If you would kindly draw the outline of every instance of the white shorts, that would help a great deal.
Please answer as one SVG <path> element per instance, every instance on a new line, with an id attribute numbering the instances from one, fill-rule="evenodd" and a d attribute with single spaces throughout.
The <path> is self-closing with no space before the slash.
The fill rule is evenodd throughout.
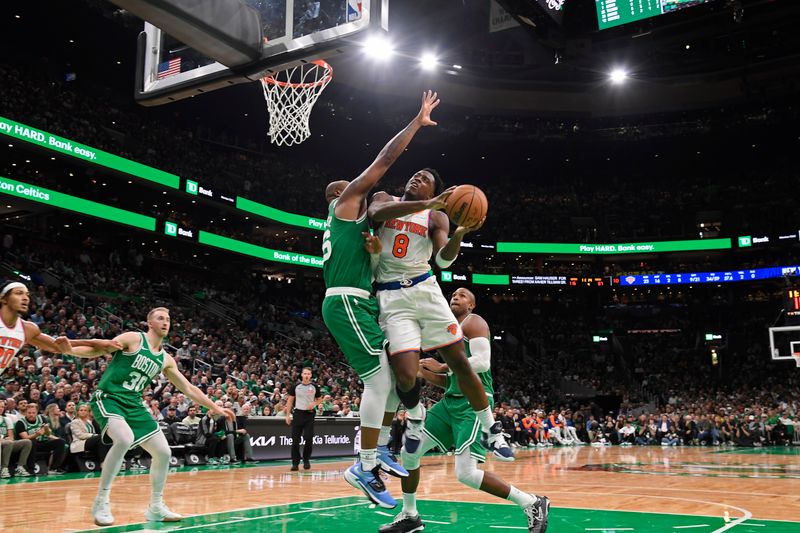
<path id="1" fill-rule="evenodd" d="M 377 299 L 379 307 L 379 324 L 389 342 L 390 355 L 410 351 L 430 351 L 456 343 L 463 339 L 462 330 L 438 284 L 434 276 L 412 287 L 393 290 L 382 290 L 377 292 Z"/>

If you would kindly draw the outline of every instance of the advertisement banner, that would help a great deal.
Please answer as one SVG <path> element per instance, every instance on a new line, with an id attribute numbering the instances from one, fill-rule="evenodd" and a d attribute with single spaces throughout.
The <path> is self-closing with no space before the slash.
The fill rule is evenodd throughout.
<path id="1" fill-rule="evenodd" d="M 519 26 L 519 23 L 501 6 L 494 0 L 490 0 L 490 14 L 489 29 L 490 33 L 497 32 Z"/>
<path id="2" fill-rule="evenodd" d="M 673 241 L 604 244 L 590 243 L 541 243 L 519 242 L 497 242 L 497 249 L 498 253 L 528 253 L 581 255 L 585 254 L 596 255 L 603 255 L 649 253 L 726 249 L 732 248 L 731 238 L 720 238 L 718 239 L 708 239 Z"/>
<path id="3" fill-rule="evenodd" d="M 312 458 L 344 456 L 348 457 L 355 456 L 360 448 L 360 418 L 352 418 L 317 417 L 315 421 L 313 443 Z M 247 421 L 247 427 L 255 460 L 278 460 L 291 458 L 292 430 L 283 417 L 250 417 Z M 301 438 L 301 451 L 305 441 Z"/>
<path id="4" fill-rule="evenodd" d="M 309 266 L 318 268 L 322 268 L 323 261 L 321 257 L 314 256 L 287 251 L 283 251 L 266 248 L 201 230 L 199 232 L 199 243 L 211 246 L 266 260 L 304 266 Z"/>
<path id="5" fill-rule="evenodd" d="M 4 117 L 0 117 L 0 134 L 22 141 L 90 163 L 98 165 L 147 180 L 177 190 L 180 180 L 179 176 L 150 167 L 128 159 L 43 131 L 31 127 Z"/>

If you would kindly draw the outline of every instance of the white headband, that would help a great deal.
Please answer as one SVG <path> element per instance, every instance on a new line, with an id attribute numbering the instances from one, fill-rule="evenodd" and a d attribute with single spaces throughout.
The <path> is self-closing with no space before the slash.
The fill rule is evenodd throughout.
<path id="1" fill-rule="evenodd" d="M 0 291 L 0 298 L 4 297 L 8 292 L 16 288 L 20 288 L 27 289 L 26 285 L 20 282 L 12 282 L 3 287 L 2 291 Z"/>

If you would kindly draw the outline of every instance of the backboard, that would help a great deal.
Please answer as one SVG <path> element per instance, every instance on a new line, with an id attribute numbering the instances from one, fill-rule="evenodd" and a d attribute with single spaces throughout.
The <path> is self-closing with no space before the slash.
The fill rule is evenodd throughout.
<path id="1" fill-rule="evenodd" d="M 388 29 L 388 0 L 245 0 L 246 4 L 258 11 L 261 21 L 263 40 L 261 59 L 232 69 L 187 46 L 147 21 L 139 38 L 135 97 L 142 105 L 159 105 L 235 84 L 254 81 L 287 68 L 337 54 L 356 42 L 354 36 L 370 28 Z"/>
<path id="2" fill-rule="evenodd" d="M 769 327 L 769 334 L 771 357 L 773 360 L 796 361 L 800 365 L 795 356 L 800 355 L 800 326 L 784 326 L 780 327 Z"/>

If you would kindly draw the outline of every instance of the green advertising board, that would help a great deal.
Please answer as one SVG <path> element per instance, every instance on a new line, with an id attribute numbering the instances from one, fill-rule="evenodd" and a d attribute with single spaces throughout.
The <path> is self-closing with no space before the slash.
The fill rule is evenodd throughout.
<path id="1" fill-rule="evenodd" d="M 628 243 L 604 244 L 570 243 L 535 243 L 513 242 L 497 242 L 497 253 L 527 253 L 538 254 L 597 255 L 635 254 L 727 249 L 731 249 L 731 239 L 727 238 L 713 239 Z"/>
<path id="2" fill-rule="evenodd" d="M 320 257 L 286 251 L 275 250 L 247 243 L 205 231 L 199 231 L 199 242 L 214 247 L 266 260 L 302 266 L 308 266 L 318 268 L 322 268 L 322 258 Z"/>
<path id="3" fill-rule="evenodd" d="M 325 231 L 325 220 L 303 215 L 295 214 L 287 212 L 255 202 L 239 196 L 236 196 L 236 207 L 240 209 L 262 217 L 282 223 L 299 227 L 313 229 L 321 231 Z"/>
<path id="4" fill-rule="evenodd" d="M 98 165 L 134 176 L 168 187 L 175 189 L 179 188 L 180 177 L 103 151 L 23 124 L 4 117 L 0 117 L 0 134 L 66 155 L 82 161 Z"/>
<path id="5" fill-rule="evenodd" d="M 63 209 L 150 231 L 156 231 L 156 219 L 147 216 L 99 203 L 3 177 L 0 177 L 0 193 L 15 197 L 50 205 L 56 208 Z"/>

